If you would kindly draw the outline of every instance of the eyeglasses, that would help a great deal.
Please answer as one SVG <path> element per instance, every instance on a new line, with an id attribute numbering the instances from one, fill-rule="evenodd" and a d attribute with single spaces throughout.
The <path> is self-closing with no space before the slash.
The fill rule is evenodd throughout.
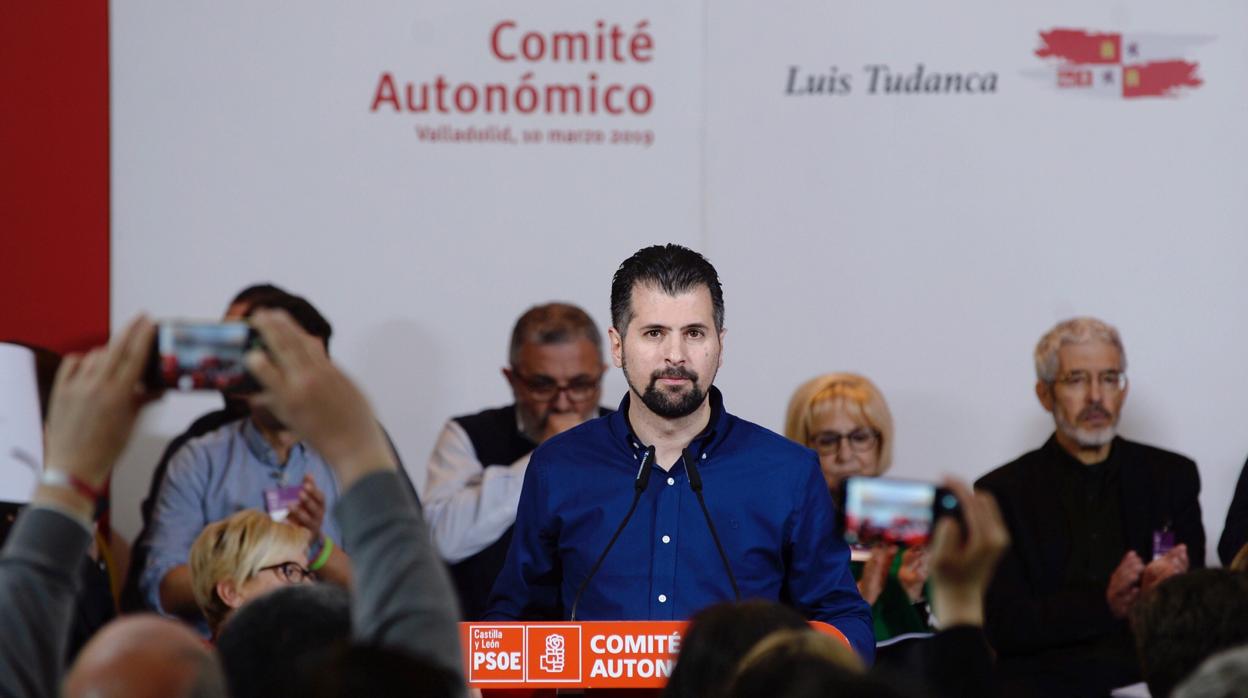
<path id="1" fill-rule="evenodd" d="M 1124 371 L 1109 370 L 1096 373 L 1095 380 L 1103 392 L 1116 393 L 1124 389 L 1127 384 L 1127 377 Z M 1060 385 L 1069 390 L 1083 393 L 1089 389 L 1093 381 L 1093 375 L 1086 371 L 1076 370 L 1058 378 L 1055 383 Z"/>
<path id="2" fill-rule="evenodd" d="M 859 453 L 865 453 L 871 451 L 877 446 L 880 435 L 878 431 L 871 429 L 864 429 L 860 428 L 845 434 L 834 431 L 819 432 L 811 437 L 811 442 L 818 451 L 825 452 L 834 452 L 839 450 L 842 439 L 847 440 L 852 451 Z"/>
<path id="3" fill-rule="evenodd" d="M 573 402 L 583 402 L 594 397 L 599 387 L 603 375 L 599 374 L 596 378 L 578 378 L 565 385 L 561 385 L 546 376 L 526 376 L 513 369 L 512 374 L 530 396 L 536 400 L 545 401 L 555 400 L 561 392 L 566 392 L 568 399 Z"/>
<path id="4" fill-rule="evenodd" d="M 285 562 L 260 568 L 256 574 L 271 570 L 283 581 L 289 584 L 301 584 L 312 579 L 312 572 L 296 562 L 287 561 Z"/>

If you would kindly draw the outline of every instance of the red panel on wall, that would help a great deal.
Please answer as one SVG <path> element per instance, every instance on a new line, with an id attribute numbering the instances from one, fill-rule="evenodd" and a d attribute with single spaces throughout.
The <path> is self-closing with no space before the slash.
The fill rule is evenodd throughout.
<path id="1" fill-rule="evenodd" d="M 0 2 L 0 340 L 16 340 L 45 346 L 62 352 L 89 347 L 107 339 L 109 320 L 109 179 L 108 2 L 91 0 L 71 3 Z"/>

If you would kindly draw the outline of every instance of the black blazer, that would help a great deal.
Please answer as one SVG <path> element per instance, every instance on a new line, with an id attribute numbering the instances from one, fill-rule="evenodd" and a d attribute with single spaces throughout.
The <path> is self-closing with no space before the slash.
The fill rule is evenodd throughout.
<path id="1" fill-rule="evenodd" d="M 1246 462 L 1238 480 L 1235 492 L 1227 515 L 1223 532 L 1218 545 L 1218 552 L 1223 565 L 1229 566 L 1241 548 L 1248 543 L 1248 462 Z"/>
<path id="2" fill-rule="evenodd" d="M 1066 517 L 1048 476 L 1053 466 L 1051 448 L 1061 448 L 1052 436 L 1044 446 L 981 477 L 974 486 L 992 493 L 998 501 L 1012 540 L 997 570 L 986 599 L 986 629 L 995 648 L 1004 657 L 1093 642 L 1106 635 L 1125 630 L 1125 622 L 1113 617 L 1105 598 L 1106 588 L 1071 588 L 1064 579 L 1070 539 L 1078 533 L 1067 530 Z M 1146 562 L 1152 560 L 1153 532 L 1168 525 L 1176 534 L 1176 543 L 1186 543 L 1192 569 L 1204 567 L 1205 539 L 1198 496 L 1200 485 L 1196 464 L 1184 456 L 1116 437 L 1113 449 L 1121 449 L 1120 492 L 1124 543 Z"/>

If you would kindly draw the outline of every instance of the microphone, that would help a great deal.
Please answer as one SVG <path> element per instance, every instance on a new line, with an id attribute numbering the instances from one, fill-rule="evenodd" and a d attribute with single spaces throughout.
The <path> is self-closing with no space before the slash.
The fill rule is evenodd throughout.
<path id="1" fill-rule="evenodd" d="M 706 521 L 737 601 L 741 600 L 740 592 L 729 562 L 705 503 L 702 491 L 703 483 L 695 461 L 687 448 L 682 451 L 682 455 L 692 490 L 696 496 Z"/>
<path id="2" fill-rule="evenodd" d="M 570 622 L 574 622 L 579 601 L 591 580 L 601 566 L 606 556 L 615 543 L 633 514 L 646 487 L 650 478 L 650 465 L 655 455 L 655 447 L 652 445 L 647 447 L 640 460 L 640 464 L 634 483 L 635 493 L 628 511 L 604 549 L 591 568 L 587 576 L 578 589 L 571 607 Z"/>

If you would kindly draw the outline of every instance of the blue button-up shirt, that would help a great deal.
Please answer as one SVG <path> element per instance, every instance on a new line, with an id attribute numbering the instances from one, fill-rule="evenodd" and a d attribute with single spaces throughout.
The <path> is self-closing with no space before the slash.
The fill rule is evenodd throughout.
<path id="1" fill-rule="evenodd" d="M 725 413 L 718 389 L 711 388 L 711 424 L 688 448 L 704 480 L 704 497 L 743 597 L 788 601 L 808 617 L 835 625 L 868 662 L 874 657 L 871 610 L 860 596 L 850 570 L 848 546 L 833 533 L 834 506 L 814 452 L 759 426 Z M 553 437 L 534 452 L 526 472 L 511 547 L 492 594 L 488 620 L 566 619 L 577 590 L 631 505 L 639 461 L 646 447 L 633 434 L 627 420 L 629 399 L 626 395 L 618 411 Z M 733 599 L 733 591 L 682 461 L 665 471 L 656 462 L 634 515 L 579 600 L 577 615 L 580 620 L 682 620 L 710 604 Z"/>
<path id="2" fill-rule="evenodd" d="M 250 419 L 243 418 L 189 441 L 172 457 L 158 493 L 149 528 L 148 542 L 150 551 L 140 579 L 140 588 L 150 607 L 163 612 L 160 602 L 160 582 L 172 568 L 187 563 L 191 546 L 204 526 L 245 509 L 265 510 L 264 490 L 275 487 L 300 485 L 305 474 L 310 474 L 326 498 L 326 512 L 331 512 L 340 495 L 338 483 L 330 467 L 316 451 L 300 442 L 293 447 L 285 464 L 279 462 L 277 455 Z M 333 518 L 327 514 L 322 523 L 322 532 L 340 543 L 342 539 Z"/>

